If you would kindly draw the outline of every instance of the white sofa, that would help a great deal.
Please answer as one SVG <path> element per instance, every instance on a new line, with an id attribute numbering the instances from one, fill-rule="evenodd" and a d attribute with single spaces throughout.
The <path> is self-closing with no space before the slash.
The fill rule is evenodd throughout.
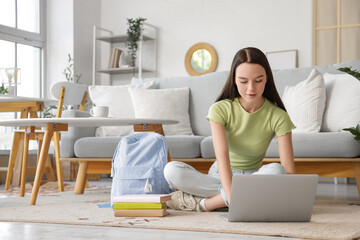
<path id="1" fill-rule="evenodd" d="M 348 62 L 326 66 L 319 66 L 273 71 L 276 86 L 280 95 L 283 96 L 286 86 L 298 86 L 288 89 L 287 99 L 291 98 L 291 94 L 302 98 L 304 89 L 299 88 L 299 84 L 308 78 L 313 69 L 323 74 L 327 73 L 340 75 L 328 75 L 322 90 L 326 97 L 319 100 L 321 103 L 309 114 L 314 114 L 321 118 L 320 126 L 317 130 L 312 129 L 308 132 L 297 131 L 293 132 L 293 144 L 297 173 L 315 173 L 321 176 L 355 177 L 360 191 L 360 143 L 354 140 L 353 135 L 346 131 L 342 131 L 342 128 L 353 127 L 360 122 L 360 92 L 353 92 L 360 89 L 360 80 L 349 85 L 340 83 L 346 74 L 336 70 L 340 67 L 350 67 L 360 70 L 360 60 Z M 167 139 L 172 160 L 179 160 L 189 163 L 201 171 L 206 172 L 215 159 L 209 122 L 205 119 L 209 108 L 219 94 L 228 76 L 228 71 L 193 77 L 160 78 L 144 79 L 132 79 L 132 85 L 153 81 L 156 83 L 155 89 L 180 89 L 189 88 L 189 98 L 175 100 L 168 97 L 170 101 L 163 101 L 164 105 L 169 102 L 175 104 L 179 101 L 188 105 L 188 110 L 190 126 L 193 135 L 185 135 L 181 134 L 170 135 L 165 133 Z M 108 135 L 102 131 L 102 137 L 95 137 L 96 128 L 70 128 L 68 132 L 63 132 L 61 143 L 61 158 L 70 159 L 107 158 L 111 159 L 121 136 L 111 136 L 115 129 L 108 131 Z M 144 117 L 151 117 L 163 114 L 155 112 L 163 107 L 156 102 L 156 98 L 150 96 L 149 99 L 142 99 L 136 102 L 144 108 L 148 102 L 155 101 L 152 105 L 154 109 L 150 111 L 139 110 L 140 106 L 133 105 L 135 115 L 142 117 L 147 114 L 152 115 Z M 269 147 L 264 160 L 265 163 L 279 161 L 279 154 L 275 137 Z M 70 112 L 64 112 L 63 116 L 82 117 L 88 117 L 88 113 L 74 111 Z M 291 106 L 293 112 L 298 112 L 296 108 L 298 103 L 295 99 L 292 105 L 284 101 L 286 106 Z M 140 90 L 130 90 L 132 97 L 142 94 Z M 299 126 L 303 123 L 304 119 L 297 119 Z M 289 114 L 296 126 L 295 120 L 288 109 Z M 296 114 L 301 118 L 305 114 Z M 122 106 L 120 101 L 115 106 Z M 177 106 L 173 108 L 181 108 L 184 106 Z M 92 99 L 95 103 L 99 99 Z M 187 113 L 181 112 L 181 116 Z"/>

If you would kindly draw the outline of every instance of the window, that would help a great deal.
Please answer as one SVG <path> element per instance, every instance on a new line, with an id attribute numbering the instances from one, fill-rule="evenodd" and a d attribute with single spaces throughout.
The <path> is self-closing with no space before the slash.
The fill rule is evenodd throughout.
<path id="1" fill-rule="evenodd" d="M 21 68 L 21 83 L 17 85 L 17 95 L 29 97 L 42 97 L 43 61 L 43 50 L 45 46 L 45 0 L 0 0 L 0 68 Z M 0 127 L 0 149 L 8 149 L 11 144 L 11 129 Z M 14 113 L 5 113 L 0 111 L 0 119 L 10 119 L 15 117 Z"/>
<path id="2" fill-rule="evenodd" d="M 0 3 L 0 50 L 2 54 L 0 56 L 0 68 L 14 68 L 16 67 L 21 69 L 21 82 L 17 87 L 17 95 L 32 97 L 42 97 L 41 83 L 42 81 L 43 49 L 45 45 L 45 0 L 2 0 Z"/>
<path id="3" fill-rule="evenodd" d="M 324 65 L 360 59 L 360 10 L 360 0 L 313 0 L 313 65 Z"/>

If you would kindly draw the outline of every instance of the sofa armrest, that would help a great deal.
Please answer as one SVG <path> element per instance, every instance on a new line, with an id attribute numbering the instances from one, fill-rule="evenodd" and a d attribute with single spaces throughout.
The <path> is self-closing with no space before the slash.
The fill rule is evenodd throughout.
<path id="1" fill-rule="evenodd" d="M 74 150 L 74 145 L 77 140 L 84 137 L 95 137 L 96 127 L 70 127 L 69 126 L 68 131 L 61 132 L 60 156 L 66 158 L 75 157 Z M 86 118 L 91 116 L 89 112 L 82 111 L 76 110 L 67 110 L 62 113 L 62 117 L 67 118 L 78 118 L 76 117 L 82 118 L 80 117 Z"/>

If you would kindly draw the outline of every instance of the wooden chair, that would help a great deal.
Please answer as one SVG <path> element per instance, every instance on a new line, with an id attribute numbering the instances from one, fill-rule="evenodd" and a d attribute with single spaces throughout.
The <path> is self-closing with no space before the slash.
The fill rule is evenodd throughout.
<path id="1" fill-rule="evenodd" d="M 51 94 L 58 99 L 56 118 L 61 118 L 63 109 L 63 105 L 80 105 L 79 110 L 83 111 L 86 102 L 87 96 L 87 85 L 83 85 L 63 81 L 65 82 L 58 82 L 52 85 L 51 90 Z M 44 132 L 35 131 L 35 129 L 31 127 L 25 128 L 24 141 L 23 157 L 22 164 L 21 177 L 20 192 L 20 196 L 24 196 L 25 190 L 26 175 L 27 171 L 28 148 L 29 144 L 29 140 L 37 140 L 39 143 L 39 149 L 41 149 L 42 141 L 44 137 Z M 55 158 L 57 177 L 59 191 L 64 191 L 63 179 L 62 166 L 60 160 L 60 132 L 55 132 L 52 139 L 54 143 L 55 153 Z M 6 181 L 5 190 L 9 190 L 10 181 L 15 160 L 17 156 L 11 156 L 9 162 L 8 172 Z M 20 138 L 14 135 L 14 140 L 13 144 L 19 143 Z M 49 158 L 45 166 L 52 168 Z M 13 152 L 17 152 L 17 150 L 13 148 Z"/>

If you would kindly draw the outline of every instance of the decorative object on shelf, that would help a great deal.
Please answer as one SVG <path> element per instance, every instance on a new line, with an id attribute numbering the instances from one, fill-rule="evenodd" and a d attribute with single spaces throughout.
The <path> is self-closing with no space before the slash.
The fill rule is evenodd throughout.
<path id="1" fill-rule="evenodd" d="M 140 18 L 132 19 L 133 18 L 127 19 L 128 23 L 127 36 L 128 36 L 126 44 L 126 46 L 128 49 L 128 54 L 130 55 L 131 61 L 132 66 L 135 66 L 137 56 L 136 55 L 138 47 L 138 41 L 142 39 L 140 39 L 142 30 L 143 30 L 143 24 L 145 20 L 146 22 L 146 18 L 144 18 L 138 17 Z"/>
<path id="2" fill-rule="evenodd" d="M 11 95 L 16 96 L 17 94 L 17 85 L 21 83 L 21 69 L 19 68 L 2 68 L 1 71 L 2 84 L 7 85 L 7 91 L 8 95 Z"/>
<path id="3" fill-rule="evenodd" d="M 351 70 L 351 67 L 345 67 L 343 68 L 339 68 L 338 70 L 349 74 L 353 76 L 359 80 L 360 80 L 360 72 L 356 70 Z"/>
<path id="4" fill-rule="evenodd" d="M 63 74 L 64 74 L 67 81 L 74 83 L 79 83 L 80 77 L 81 79 L 81 74 L 78 74 L 74 75 L 74 59 L 70 57 L 72 56 L 69 53 L 68 56 L 68 66 L 64 69 Z"/>
<path id="5" fill-rule="evenodd" d="M 3 82 L 0 88 L 0 94 L 4 94 L 8 93 L 8 89 L 6 88 L 5 87 Z"/>
<path id="6" fill-rule="evenodd" d="M 111 52 L 109 60 L 108 68 L 110 69 L 114 68 L 118 68 L 120 67 L 119 63 L 120 65 L 120 55 L 122 54 L 122 50 L 118 48 L 113 48 L 113 50 Z"/>
<path id="7" fill-rule="evenodd" d="M 218 61 L 218 56 L 216 51 L 213 46 L 207 43 L 201 42 L 192 46 L 187 52 L 185 58 L 185 67 L 190 76 L 196 76 L 206 74 L 215 71 L 217 67 Z"/>
<path id="8" fill-rule="evenodd" d="M 355 127 L 354 127 L 343 129 L 344 131 L 348 131 L 354 135 L 354 139 L 358 141 L 359 143 L 360 141 L 360 124 L 359 124 Z"/>

